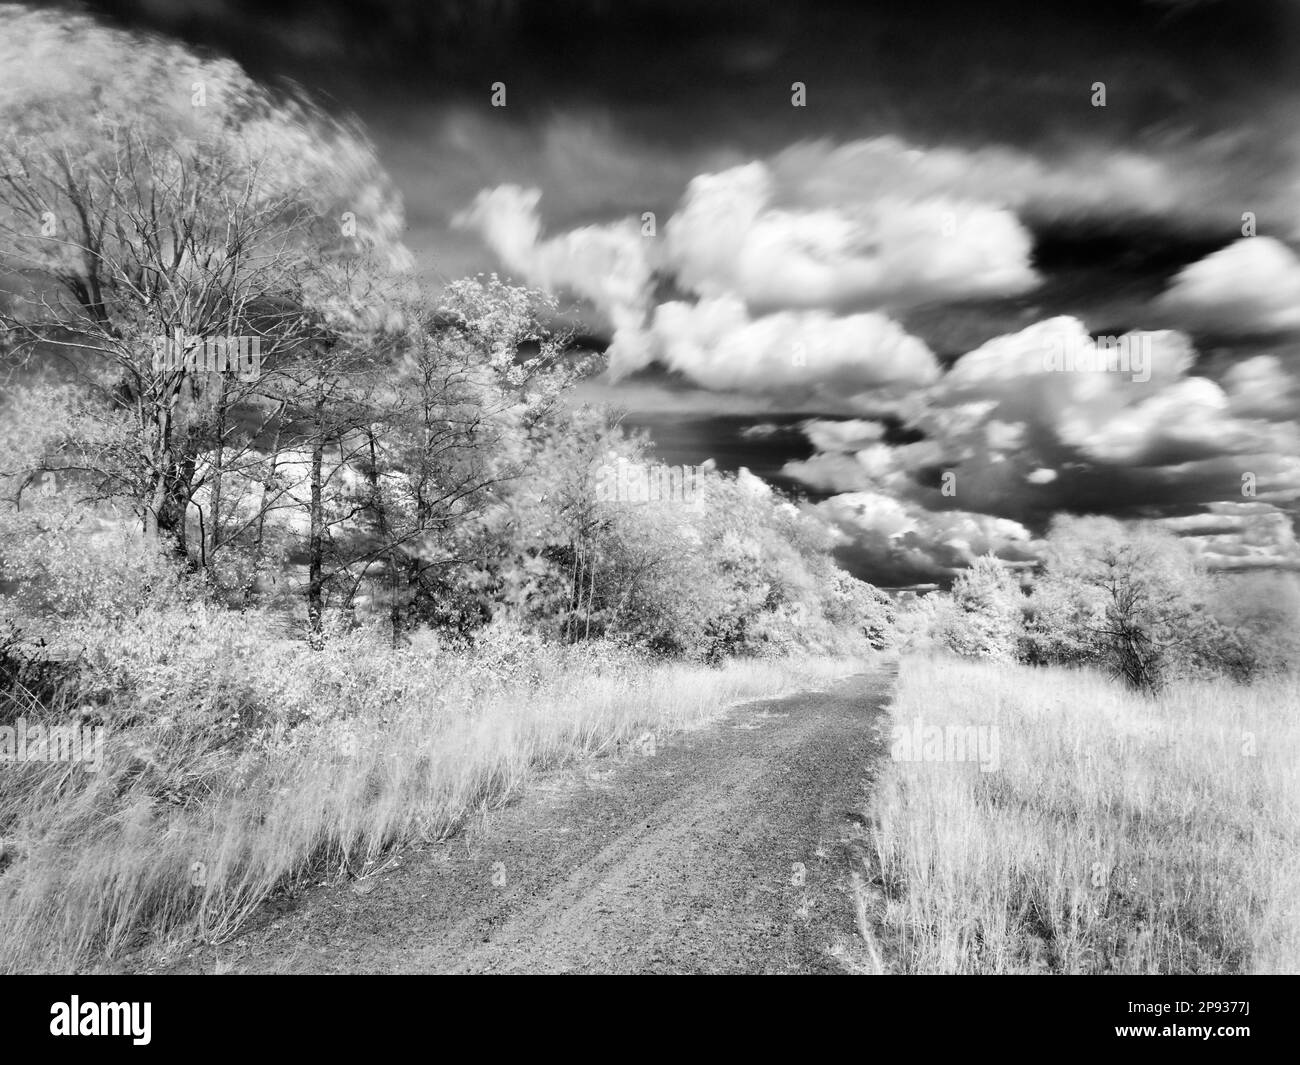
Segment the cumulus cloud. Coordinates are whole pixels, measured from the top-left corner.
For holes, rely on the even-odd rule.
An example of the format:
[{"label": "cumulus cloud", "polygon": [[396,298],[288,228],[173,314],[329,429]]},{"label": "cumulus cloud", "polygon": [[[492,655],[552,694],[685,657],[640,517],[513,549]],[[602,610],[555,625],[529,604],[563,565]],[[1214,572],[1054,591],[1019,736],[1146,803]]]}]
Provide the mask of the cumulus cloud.
[{"label": "cumulus cloud", "polygon": [[639,226],[630,220],[615,224],[584,226],[544,240],[539,212],[540,190],[507,185],[479,193],[471,207],[455,217],[454,225],[477,230],[509,270],[523,276],[530,283],[555,292],[568,292],[588,300],[608,317],[614,330],[612,358],[623,358],[632,363],[645,362],[642,329],[646,318],[653,267]]},{"label": "cumulus cloud", "polygon": [[801,428],[814,447],[821,451],[833,450],[838,451],[852,450],[880,440],[884,432],[884,426],[881,422],[850,419],[838,421],[823,419],[810,419],[801,424]]},{"label": "cumulus cloud", "polygon": [[[995,339],[961,358],[928,395],[915,421],[935,439],[943,441],[947,458],[989,464],[1013,458],[1028,474],[1066,462],[1147,468],[1174,467],[1217,457],[1283,453],[1296,447],[1296,424],[1243,416],[1223,387],[1208,378],[1190,375],[1195,354],[1186,335],[1172,331],[1134,331],[1110,345],[1100,345],[1077,319],[1062,317],[1039,323],[1017,333]],[[1074,353],[1076,369],[1061,369],[1052,358],[1062,350]],[[999,421],[1023,426],[1013,435],[993,428]]]},{"label": "cumulus cloud", "polygon": [[896,468],[895,450],[880,444],[849,451],[830,450],[830,445],[823,445],[823,450],[806,460],[797,460],[786,463],[782,471],[784,476],[797,480],[820,492],[835,493],[862,491],[888,483]]},{"label": "cumulus cloud", "polygon": [[[1295,382],[1276,355],[1259,355],[1227,367],[1217,379],[1197,370],[1197,354],[1183,329],[1133,330],[1117,337],[1095,337],[1078,317],[1052,317],[980,343],[942,372],[934,352],[894,318],[922,305],[1023,292],[1037,284],[1024,218],[1037,223],[1159,216],[1194,223],[1217,202],[1205,168],[1188,178],[1168,158],[1081,149],[1051,162],[1009,149],[918,149],[888,137],[842,145],[800,144],[772,158],[697,174],[657,241],[644,239],[635,223],[589,227],[542,239],[535,195],[503,189],[481,194],[468,218],[508,265],[535,283],[566,288],[603,309],[615,326],[610,368],[614,379],[656,361],[704,389],[766,397],[847,418],[814,417],[801,426],[815,453],[785,466],[781,473],[831,497],[818,505],[844,537],[840,552],[862,574],[942,580],[988,550],[1016,562],[1034,557],[1030,532],[1061,508],[1136,515],[1214,503],[1237,496],[1248,474],[1262,501],[1281,505],[1300,497],[1300,428],[1295,419]],[[1208,321],[1222,334],[1300,330],[1300,261],[1283,243],[1259,236],[1239,242],[1184,269],[1158,304],[1158,319],[1200,329]],[[1227,541],[1223,530],[1209,552],[1255,559],[1267,555]],[[887,444],[881,418],[897,417],[910,442]],[[1282,558],[1289,551],[1275,515],[1265,520]],[[658,297],[665,278],[693,299]],[[957,499],[940,489],[949,474]]]},{"label": "cumulus cloud", "polygon": [[1182,269],[1158,303],[1157,308],[1188,327],[1222,334],[1253,335],[1300,330],[1300,260],[1286,244],[1268,236],[1245,237]]},{"label": "cumulus cloud", "polygon": [[[1068,316],[1059,316],[1033,324],[1020,331],[995,338],[959,358],[933,392],[931,400],[945,405],[977,398],[997,400],[1003,417],[1026,418],[1048,409],[1052,414],[1090,402],[1105,407],[1137,397],[1145,389],[1154,389],[1177,380],[1193,365],[1194,353],[1188,337],[1173,331],[1139,331],[1116,338],[1110,346],[1099,345],[1081,320]],[[1128,366],[1120,356],[1129,352]],[[1145,383],[1134,379],[1146,376]]]},{"label": "cumulus cloud", "polygon": [[1235,363],[1225,372],[1222,383],[1234,414],[1242,416],[1285,417],[1293,416],[1300,407],[1296,400],[1296,379],[1284,370],[1281,360],[1271,355],[1258,355]]},{"label": "cumulus cloud", "polygon": [[[1268,402],[1266,393],[1288,380],[1276,359],[1265,355],[1230,368],[1222,383],[1192,373],[1196,357],[1186,336],[1169,330],[1128,334],[1118,353],[1142,351],[1145,371],[1141,376],[1105,361],[1118,361],[1116,346],[1098,343],[1079,320],[1061,316],[997,338],[964,355],[931,387],[914,392],[903,406],[904,426],[924,438],[899,446],[858,438],[856,419],[837,435],[820,426],[806,433],[817,450],[810,459],[787,463],[782,473],[824,493],[880,493],[937,513],[954,502],[941,491],[948,473],[949,492],[967,508],[1036,526],[1060,508],[1138,514],[1161,506],[1203,504],[1239,497],[1247,480],[1259,500],[1280,503],[1300,497],[1300,435],[1293,407]],[[1052,368],[1062,349],[1076,355],[1083,370]]]},{"label": "cumulus cloud", "polygon": [[956,510],[928,511],[918,505],[876,492],[865,491],[842,494],[818,504],[814,508],[840,535],[839,553],[855,570],[876,581],[908,583],[952,577],[990,551],[1011,564],[1031,565],[1038,555],[1034,539],[1022,524],[993,516]]},{"label": "cumulus cloud", "polygon": [[1289,449],[1299,442],[1294,423],[1274,423],[1259,419],[1245,419],[1233,415],[1229,398],[1220,386],[1207,378],[1189,377],[1136,402],[1107,413],[1084,409],[1069,412],[1060,425],[1060,438],[1096,461],[1114,464],[1153,466],[1167,466],[1225,455],[1245,455]]},{"label": "cumulus cloud", "polygon": [[[772,357],[774,338],[790,321],[786,312],[821,312],[842,318],[841,337],[864,328],[864,312],[893,316],[925,307],[1022,293],[1037,286],[1031,237],[1022,218],[1035,224],[1159,217],[1196,224],[1216,201],[1215,167],[1181,165],[1194,146],[1148,153],[1083,146],[1050,158],[1007,147],[919,147],[885,135],[841,144],[814,142],[795,145],[770,158],[698,173],[687,183],[677,209],[654,237],[642,235],[640,215],[542,237],[538,190],[506,185],[483,191],[456,222],[479,233],[505,266],[531,284],[568,291],[598,308],[612,328],[611,367],[616,379],[659,359],[714,389],[741,388],[788,379],[786,359]],[[1300,264],[1285,246],[1264,237],[1247,239],[1184,270],[1164,299],[1164,314],[1192,326],[1206,317],[1239,330],[1266,331],[1300,323]],[[1082,376],[1068,388],[1047,388],[1075,406],[1091,393],[1099,402],[1122,395],[1097,378]],[[837,380],[844,360],[833,356],[807,368],[805,380],[824,370]],[[679,300],[655,306],[666,283],[698,299],[694,306]],[[739,342],[761,340],[753,368],[734,357]],[[824,336],[830,329],[826,316],[805,319]],[[717,330],[724,319],[738,334],[729,342]],[[875,396],[878,412],[890,411],[889,399]],[[1085,433],[1089,418],[1074,425]]]},{"label": "cumulus cloud", "polygon": [[664,365],[709,388],[752,391],[869,389],[926,385],[938,375],[938,364],[927,346],[884,315],[869,312],[839,317],[824,311],[786,311],[751,319],[743,302],[732,295],[691,302],[673,301],[657,307],[649,333],[653,352]]},{"label": "cumulus cloud", "polygon": [[777,205],[777,184],[767,164],[757,162],[692,179],[682,204],[666,226],[664,260],[682,286],[704,297],[734,294],[755,308],[861,305],[900,307],[931,300],[1019,293],[1035,285],[1038,279],[1030,265],[1032,238],[1010,211],[973,201],[936,196],[915,201],[900,188],[866,200],[860,197],[815,209]]},{"label": "cumulus cloud", "polygon": [[[815,194],[761,160],[696,175],[688,184],[677,211],[663,224],[662,239],[643,235],[640,218],[582,227],[544,238],[539,210],[540,191],[509,184],[482,190],[454,225],[477,232],[506,268],[531,284],[568,292],[589,301],[613,327],[609,363],[616,378],[658,360],[713,388],[769,388],[787,382],[817,386],[923,384],[935,375],[934,359],[919,340],[906,337],[887,315],[894,310],[937,301],[1011,295],[1032,288],[1039,280],[1031,265],[1032,238],[1011,210],[948,187],[919,195],[904,172],[866,196],[859,190],[828,203],[824,188]],[[654,306],[661,277],[698,300],[693,304],[678,300]],[[796,352],[801,339],[809,359],[802,367]],[[753,345],[754,358],[740,359],[740,347]]]}]

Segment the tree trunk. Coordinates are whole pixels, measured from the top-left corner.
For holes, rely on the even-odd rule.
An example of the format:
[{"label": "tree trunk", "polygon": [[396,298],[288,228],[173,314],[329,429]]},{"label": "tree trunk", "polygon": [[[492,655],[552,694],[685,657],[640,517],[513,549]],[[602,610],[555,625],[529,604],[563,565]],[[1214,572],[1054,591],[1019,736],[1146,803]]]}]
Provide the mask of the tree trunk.
[{"label": "tree trunk", "polygon": [[268,500],[277,471],[279,448],[282,430],[282,425],[277,414],[275,433],[270,453],[270,462],[267,474],[263,481],[252,554],[252,564],[248,582],[245,587],[242,600],[246,606],[250,603],[261,566],[264,547],[264,535]]},{"label": "tree trunk", "polygon": [[310,479],[310,513],[308,607],[309,637],[314,647],[319,647],[323,615],[323,566],[324,526],[322,472],[325,445],[324,434],[324,387],[318,390],[314,411]]},{"label": "tree trunk", "polygon": [[217,416],[215,428],[215,438],[216,446],[211,488],[210,551],[205,543],[202,552],[202,563],[206,569],[210,565],[220,546],[221,509],[223,489],[224,457],[224,443],[226,432],[227,410],[227,380],[225,374],[219,376],[219,390],[216,402]]}]

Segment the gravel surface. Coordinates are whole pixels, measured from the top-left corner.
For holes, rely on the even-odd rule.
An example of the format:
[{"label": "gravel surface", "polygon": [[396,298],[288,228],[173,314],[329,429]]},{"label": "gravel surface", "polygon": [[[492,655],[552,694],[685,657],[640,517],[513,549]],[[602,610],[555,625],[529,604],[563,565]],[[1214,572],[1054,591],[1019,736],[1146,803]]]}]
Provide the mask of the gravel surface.
[{"label": "gravel surface", "polygon": [[515,803],[477,819],[463,835],[441,843],[408,847],[374,876],[308,891],[289,906],[270,906],[233,941],[138,971],[356,973],[830,973],[846,971],[860,954],[848,881],[863,839],[863,813],[872,775],[886,746],[879,729],[895,676],[886,670],[848,678],[827,690],[736,706],[701,730],[642,739],[621,753],[539,776]]}]

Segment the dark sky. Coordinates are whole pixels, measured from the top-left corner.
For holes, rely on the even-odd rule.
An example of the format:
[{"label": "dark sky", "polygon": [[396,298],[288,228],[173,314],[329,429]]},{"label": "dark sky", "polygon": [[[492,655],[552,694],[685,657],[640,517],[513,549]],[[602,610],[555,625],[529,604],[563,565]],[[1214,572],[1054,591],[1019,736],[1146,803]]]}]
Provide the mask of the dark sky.
[{"label": "dark sky", "polygon": [[[946,577],[983,550],[1022,560],[1051,515],[1065,509],[1177,520],[1201,515],[1195,532],[1217,565],[1300,565],[1293,524],[1300,479],[1295,382],[1300,361],[1300,4],[1279,0],[912,0],[888,3],[616,0],[268,4],[259,0],[127,0],[86,5],[96,17],[234,57],[261,81],[292,80],[365,125],[406,200],[407,242],[432,279],[493,269],[559,293],[592,336],[610,340],[613,375],[584,386],[584,397],[622,403],[654,436],[666,461],[742,466],[810,494],[850,540],[844,551],[859,572],[887,584]],[[1134,330],[1155,338],[1151,380],[1042,374],[1041,349]],[[939,493],[943,470],[957,471],[957,495]],[[645,211],[658,219],[654,240],[641,239]],[[792,107],[792,82],[806,85],[806,107]],[[506,84],[507,106],[492,107],[493,83]],[[1257,477],[1258,495],[1241,495],[1244,473]]]},{"label": "dark sky", "polygon": [[[1241,181],[1277,166],[1291,148],[1273,133],[1291,121],[1300,72],[1296,59],[1300,6],[1283,0],[1094,0],[1054,4],[1048,0],[915,0],[911,2],[769,2],[765,0],[561,0],[545,3],[402,0],[269,3],[259,0],[118,0],[85,5],[124,25],[150,28],[235,58],[262,79],[290,78],[360,116],[377,139],[407,196],[415,247],[457,271],[467,252],[438,246],[458,192],[477,182],[531,181],[542,186],[548,226],[603,219],[629,205],[671,210],[696,159],[767,157],[798,141],[825,137],[840,142],[891,134],[921,145],[1016,146],[1047,158],[1072,155],[1083,145],[1182,148],[1222,138]],[[1112,259],[1111,247],[1095,247],[1047,210],[1032,220],[1054,243],[1041,250],[1062,265]],[[562,165],[538,152],[614,152],[628,147],[641,165],[631,180],[603,159],[591,159],[595,172],[572,188]],[[791,108],[789,85],[798,79],[808,85],[808,108]],[[1089,85],[1105,81],[1109,98],[1105,110],[1089,107]],[[490,86],[500,80],[508,86],[508,107],[490,107]]]}]

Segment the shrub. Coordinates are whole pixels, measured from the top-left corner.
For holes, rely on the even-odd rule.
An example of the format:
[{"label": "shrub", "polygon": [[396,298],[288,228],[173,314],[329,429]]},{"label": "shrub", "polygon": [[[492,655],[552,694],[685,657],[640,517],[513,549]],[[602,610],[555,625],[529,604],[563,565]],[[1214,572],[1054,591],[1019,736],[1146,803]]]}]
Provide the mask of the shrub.
[{"label": "shrub", "polygon": [[97,515],[57,496],[16,513],[6,511],[0,531],[0,576],[18,583],[13,599],[16,607],[26,617],[58,619],[132,616],[152,605],[186,601],[194,595],[176,564],[138,530],[111,516]]},{"label": "shrub", "polygon": [[1025,620],[1019,655],[1022,661],[1032,665],[1079,664],[1098,661],[1101,654],[1095,635],[1104,611],[1099,594],[1078,578],[1049,570],[1039,575],[1033,582],[1025,604]]},{"label": "shrub", "polygon": [[987,658],[999,661],[1014,661],[1019,647],[1022,622],[1022,597],[1017,579],[997,558],[989,555],[977,559],[974,565],[956,578],[951,593],[952,608],[940,622],[939,637],[947,648],[965,657]]}]

